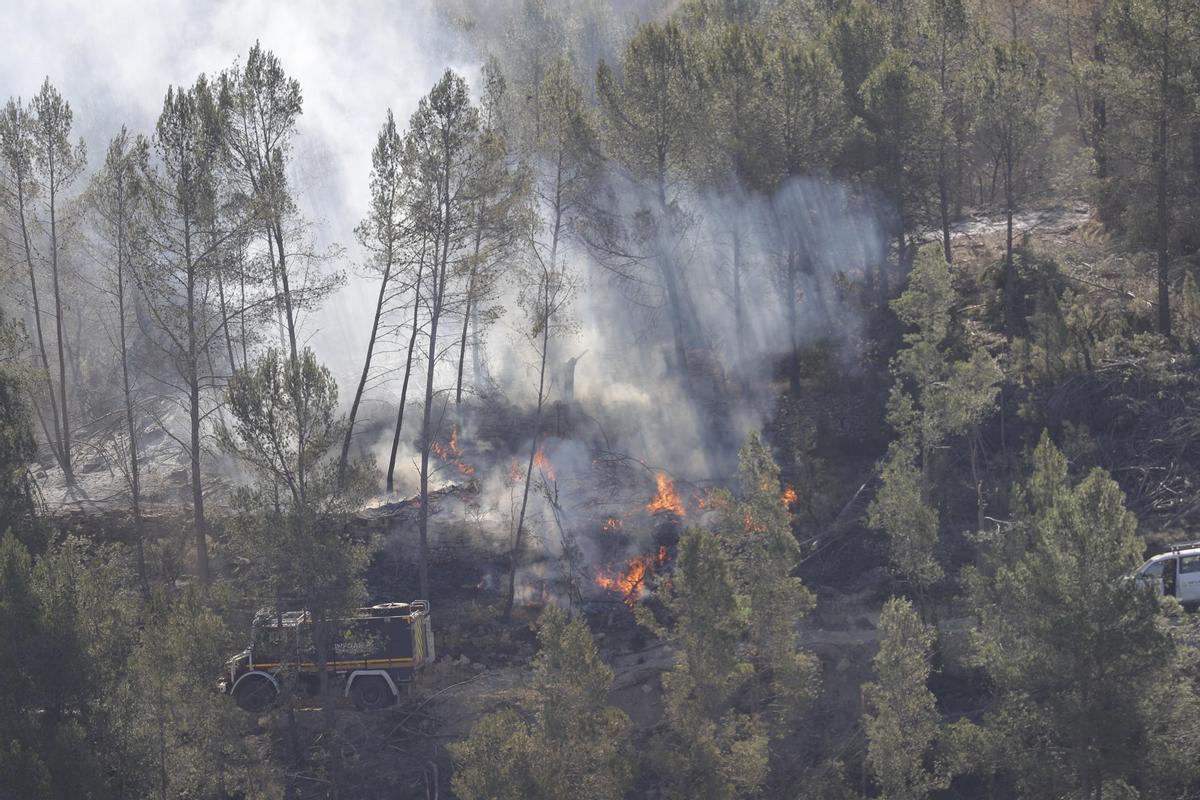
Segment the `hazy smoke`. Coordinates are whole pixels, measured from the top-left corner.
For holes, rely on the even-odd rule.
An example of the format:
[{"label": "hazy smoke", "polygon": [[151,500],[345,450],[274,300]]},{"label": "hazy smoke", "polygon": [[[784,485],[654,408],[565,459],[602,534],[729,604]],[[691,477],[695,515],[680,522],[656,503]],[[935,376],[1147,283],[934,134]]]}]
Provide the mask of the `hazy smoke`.
[{"label": "hazy smoke", "polygon": [[[215,74],[245,55],[257,37],[301,84],[305,100],[290,177],[318,248],[337,243],[346,249],[340,265],[350,279],[303,328],[307,341],[337,376],[348,399],[361,366],[377,287],[377,276],[360,274],[363,259],[352,232],[365,211],[371,148],[387,107],[403,122],[448,65],[477,83],[481,60],[450,21],[457,10],[479,11],[472,2],[435,6],[432,2],[333,4],[319,0],[200,3],[169,0],[148,14],[144,4],[126,0],[103,3],[62,1],[18,4],[7,10],[8,46],[0,51],[5,93],[30,97],[47,75],[74,106],[76,132],[86,140],[94,170],[112,136],[125,124],[135,133],[151,133],[168,84],[191,84],[200,73]],[[788,348],[787,317],[777,277],[778,262],[790,241],[800,243],[807,260],[799,315],[801,335],[844,338],[856,331],[857,318],[835,289],[837,273],[855,274],[880,259],[884,244],[878,227],[845,187],[823,179],[796,179],[773,198],[729,190],[687,198],[694,218],[685,236],[675,244],[699,345],[713,354],[710,372],[696,380],[730,385],[767,380]],[[746,431],[760,426],[771,409],[771,392],[739,397],[722,411],[724,430],[714,431],[712,410],[693,398],[670,367],[670,327],[652,285],[636,298],[577,244],[566,249],[583,287],[573,311],[579,331],[557,345],[551,371],[552,393],[561,392],[561,360],[586,352],[576,370],[575,396],[617,447],[648,463],[696,480],[717,477]],[[489,372],[516,403],[531,400],[533,354],[517,330],[524,322],[512,292],[501,299],[507,311],[488,335]],[[403,343],[380,342],[383,358],[363,409],[368,415],[391,416],[396,389],[381,375],[397,361]],[[739,341],[733,320],[731,256],[733,231],[738,232],[743,265],[744,336]],[[365,432],[362,443],[385,460],[391,438],[377,426]],[[617,10],[631,18],[658,15],[662,3],[629,2]],[[412,453],[407,432],[397,469],[399,485],[407,488]],[[621,203],[637,206],[638,197],[624,197]]]}]

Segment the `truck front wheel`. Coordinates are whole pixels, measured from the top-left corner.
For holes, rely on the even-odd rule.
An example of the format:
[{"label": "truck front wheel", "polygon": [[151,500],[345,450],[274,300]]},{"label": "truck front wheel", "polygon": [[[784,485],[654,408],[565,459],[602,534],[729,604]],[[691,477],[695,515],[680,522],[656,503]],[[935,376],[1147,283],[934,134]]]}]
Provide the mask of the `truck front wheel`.
[{"label": "truck front wheel", "polygon": [[352,688],[351,693],[355,707],[359,710],[374,710],[383,708],[391,704],[394,700],[393,694],[387,683],[382,677],[375,675],[368,675],[355,678]]},{"label": "truck front wheel", "polygon": [[277,691],[274,685],[265,677],[251,675],[242,680],[235,691],[235,698],[239,707],[245,711],[253,713],[258,713],[267,709],[276,698]]}]

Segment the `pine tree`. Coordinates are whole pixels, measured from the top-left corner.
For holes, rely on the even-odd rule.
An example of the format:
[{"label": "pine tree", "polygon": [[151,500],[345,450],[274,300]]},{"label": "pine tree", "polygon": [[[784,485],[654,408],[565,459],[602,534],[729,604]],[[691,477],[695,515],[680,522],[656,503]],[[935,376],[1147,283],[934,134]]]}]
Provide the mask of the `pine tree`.
[{"label": "pine tree", "polygon": [[1020,205],[1032,197],[1040,187],[1043,165],[1041,147],[1048,136],[1054,100],[1036,54],[1024,44],[1013,41],[1003,45],[995,45],[990,54],[976,64],[973,77],[977,108],[973,130],[1000,177],[1006,226],[1006,241],[1003,278],[1004,284],[1004,331],[1009,340],[1018,334],[1019,318],[1018,278],[1014,261],[1014,239],[1013,218]]},{"label": "pine tree", "polygon": [[779,478],[779,469],[757,432],[751,434],[739,455],[738,492],[736,496],[723,489],[713,493],[711,504],[719,510],[718,535],[730,558],[734,580],[745,607],[756,662],[770,679],[765,693],[784,719],[794,719],[814,697],[819,671],[813,655],[797,650],[794,629],[796,620],[805,616],[815,605],[815,598],[799,579],[790,575],[800,561],[800,549],[791,529],[790,515]]},{"label": "pine tree", "polygon": [[[746,627],[746,614],[738,599],[730,561],[715,535],[697,526],[685,531],[677,549],[676,570],[671,587],[662,592],[675,621],[670,631],[678,643],[677,665],[664,676],[665,725],[651,750],[652,764],[664,797],[675,799],[726,800],[754,795],[765,778],[768,764],[768,738],[766,726],[760,718],[737,709],[733,703],[737,691],[755,676],[754,665],[738,660],[737,643]],[[646,611],[640,617],[648,622]]]},{"label": "pine tree", "polygon": [[935,761],[931,770],[928,764],[941,728],[941,716],[936,707],[936,699],[928,687],[931,652],[935,637],[934,629],[922,622],[909,601],[892,597],[884,606],[880,616],[879,629],[883,638],[873,662],[878,681],[866,685],[863,690],[871,711],[863,718],[868,742],[867,760],[882,796],[891,800],[923,800],[932,791],[946,788],[950,782],[943,766]]},{"label": "pine tree", "polygon": [[1155,256],[1158,330],[1162,335],[1171,336],[1171,260],[1180,250],[1179,240],[1192,221],[1175,213],[1184,198],[1193,195],[1195,178],[1197,95],[1195,89],[1195,61],[1200,42],[1200,5],[1194,0],[1122,0],[1106,5],[1104,20],[1105,61],[1099,82],[1106,96],[1105,112],[1112,135],[1105,138],[1108,151],[1125,163],[1113,170],[1117,194],[1126,198],[1123,209],[1126,226],[1137,240],[1151,247]]},{"label": "pine tree", "polygon": [[534,663],[534,681],[527,698],[514,709],[505,709],[485,716],[473,728],[468,738],[449,747],[458,766],[451,785],[462,800],[491,800],[497,798],[540,800],[620,800],[631,784],[633,759],[629,749],[630,720],[624,713],[606,704],[614,673],[601,660],[585,621],[579,617],[569,620],[554,606],[543,613],[538,634],[541,649]]},{"label": "pine tree", "polygon": [[965,576],[970,606],[979,621],[972,640],[973,662],[985,671],[998,692],[996,702],[984,718],[976,769],[1012,781],[1022,795],[1036,797],[1100,797],[1128,791],[1135,785],[1156,796],[1167,796],[1196,778],[1197,741],[1190,721],[1199,710],[1184,651],[1148,589],[1125,577],[1140,563],[1143,544],[1136,534],[1137,520],[1125,509],[1123,492],[1107,474],[1096,468],[1078,483],[1070,478],[1066,459],[1045,433],[1033,454],[1033,473],[1017,491],[1017,526],[996,542],[986,571],[970,569]]},{"label": "pine tree", "polygon": [[892,369],[897,378],[888,400],[888,422],[897,434],[881,467],[881,485],[868,510],[870,526],[888,531],[894,566],[921,591],[944,575],[935,555],[940,518],[934,493],[934,455],[950,438],[967,432],[993,408],[1000,371],[985,350],[976,347],[968,360],[958,360],[950,349],[949,334],[952,308],[956,299],[949,268],[938,247],[928,245],[919,250],[906,291],[891,304],[899,320],[911,331],[904,336],[905,347],[895,358]]},{"label": "pine tree", "polygon": [[[932,219],[932,201],[936,190],[939,144],[948,135],[937,84],[917,67],[906,50],[892,50],[861,85],[864,118],[873,135],[876,164],[874,169],[875,181],[893,209],[892,230],[896,243],[898,271],[904,275],[910,260],[908,237],[918,226]],[[885,271],[879,286],[881,303],[886,301],[889,289]]]}]

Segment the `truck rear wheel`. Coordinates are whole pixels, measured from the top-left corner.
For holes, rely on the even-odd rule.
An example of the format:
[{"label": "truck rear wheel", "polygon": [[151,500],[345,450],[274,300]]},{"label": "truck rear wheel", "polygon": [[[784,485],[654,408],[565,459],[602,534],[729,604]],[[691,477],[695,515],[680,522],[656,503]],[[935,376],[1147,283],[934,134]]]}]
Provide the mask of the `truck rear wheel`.
[{"label": "truck rear wheel", "polygon": [[372,710],[381,709],[393,703],[394,697],[390,687],[382,677],[375,675],[366,675],[355,679],[352,687],[351,694],[355,707],[359,710]]},{"label": "truck rear wheel", "polygon": [[245,711],[253,713],[258,713],[267,709],[275,700],[277,693],[275,686],[266,678],[259,676],[251,675],[242,680],[235,693],[235,698],[239,707]]}]

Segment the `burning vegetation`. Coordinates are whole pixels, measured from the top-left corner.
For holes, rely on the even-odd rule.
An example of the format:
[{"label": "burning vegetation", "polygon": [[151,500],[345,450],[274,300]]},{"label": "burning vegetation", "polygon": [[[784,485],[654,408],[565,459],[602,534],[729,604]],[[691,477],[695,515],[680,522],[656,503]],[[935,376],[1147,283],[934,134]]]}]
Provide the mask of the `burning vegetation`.
[{"label": "burning vegetation", "polygon": [[458,439],[458,428],[456,427],[452,430],[448,443],[443,443],[434,439],[430,446],[431,451],[444,463],[452,465],[461,474],[468,477],[474,476],[476,472],[475,467],[467,463],[462,459],[464,454]]},{"label": "burning vegetation", "polygon": [[631,607],[647,593],[646,580],[653,560],[649,556],[641,555],[629,560],[622,569],[615,571],[599,571],[595,578],[596,585],[607,591],[621,594],[623,603]]},{"label": "burning vegetation", "polygon": [[657,472],[656,477],[656,494],[646,507],[648,513],[652,515],[667,512],[681,518],[686,516],[686,509],[676,490],[674,481],[663,472]]}]

